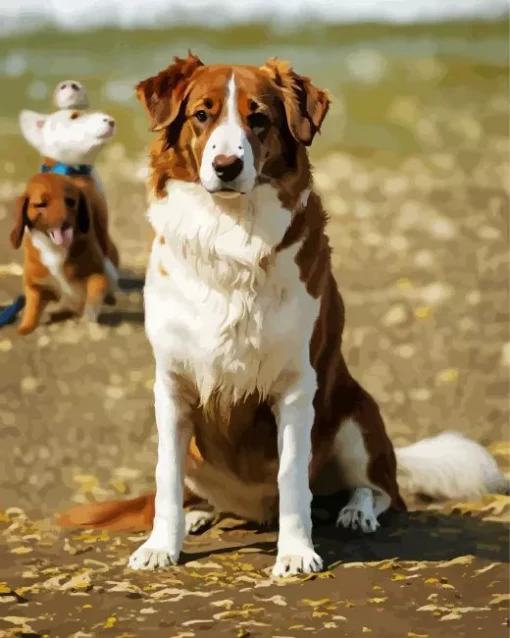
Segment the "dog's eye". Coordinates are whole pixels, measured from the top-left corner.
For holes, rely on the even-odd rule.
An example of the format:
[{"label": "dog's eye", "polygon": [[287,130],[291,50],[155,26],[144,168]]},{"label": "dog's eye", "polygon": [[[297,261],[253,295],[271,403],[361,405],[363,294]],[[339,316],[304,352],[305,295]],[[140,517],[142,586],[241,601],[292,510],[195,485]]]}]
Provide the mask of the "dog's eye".
[{"label": "dog's eye", "polygon": [[262,113],[253,113],[248,116],[247,120],[249,125],[253,132],[257,135],[261,133],[267,129],[270,124],[270,120],[268,116]]},{"label": "dog's eye", "polygon": [[80,90],[79,89],[78,85],[74,83],[72,83],[71,86],[72,89],[76,91]]},{"label": "dog's eye", "polygon": [[35,208],[45,208],[47,205],[47,203],[45,202],[38,202],[33,204]]},{"label": "dog's eye", "polygon": [[76,202],[74,199],[67,197],[64,199],[66,206],[72,208],[75,206]]},{"label": "dog's eye", "polygon": [[65,89],[67,86],[66,82],[65,84],[64,82],[60,87],[61,90]]},{"label": "dog's eye", "polygon": [[203,123],[207,121],[208,117],[208,116],[205,110],[198,110],[194,115],[194,116],[199,122]]},{"label": "dog's eye", "polygon": [[76,119],[81,116],[80,115],[78,112],[73,112],[70,117],[71,121],[72,120]]}]

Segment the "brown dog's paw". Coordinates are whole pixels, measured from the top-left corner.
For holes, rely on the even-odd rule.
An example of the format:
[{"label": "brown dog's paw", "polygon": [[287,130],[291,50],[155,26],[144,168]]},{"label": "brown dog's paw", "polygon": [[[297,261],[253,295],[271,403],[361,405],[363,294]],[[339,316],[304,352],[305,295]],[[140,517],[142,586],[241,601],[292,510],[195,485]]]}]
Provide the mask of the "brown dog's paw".
[{"label": "brown dog's paw", "polygon": [[34,330],[36,326],[35,325],[25,324],[21,324],[17,329],[17,334],[20,335],[25,335],[29,334],[34,331]]}]

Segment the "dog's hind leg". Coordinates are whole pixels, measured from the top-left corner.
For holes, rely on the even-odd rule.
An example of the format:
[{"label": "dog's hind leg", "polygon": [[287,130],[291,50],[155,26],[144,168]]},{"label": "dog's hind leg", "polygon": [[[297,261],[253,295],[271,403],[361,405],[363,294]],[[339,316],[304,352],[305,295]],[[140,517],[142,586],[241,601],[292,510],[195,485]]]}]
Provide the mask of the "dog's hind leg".
[{"label": "dog's hind leg", "polygon": [[345,488],[352,490],[350,500],[341,510],[337,519],[337,525],[367,532],[374,532],[379,525],[378,517],[391,507],[397,510],[406,508],[400,495],[396,479],[396,462],[393,447],[386,433],[385,426],[376,403],[365,391],[361,390],[360,398],[352,415],[343,421],[336,435],[334,443],[334,457]]},{"label": "dog's hind leg", "polygon": [[197,534],[208,529],[215,518],[215,510],[211,507],[209,508],[206,503],[205,503],[200,506],[185,513],[185,524],[186,534]]}]

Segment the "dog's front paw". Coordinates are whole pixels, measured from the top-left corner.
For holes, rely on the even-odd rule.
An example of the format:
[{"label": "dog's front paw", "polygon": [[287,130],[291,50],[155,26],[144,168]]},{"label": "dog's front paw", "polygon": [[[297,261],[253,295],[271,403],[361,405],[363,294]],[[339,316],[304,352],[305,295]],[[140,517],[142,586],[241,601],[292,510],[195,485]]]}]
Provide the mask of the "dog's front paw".
[{"label": "dog's front paw", "polygon": [[36,326],[35,324],[24,324],[22,323],[17,329],[17,331],[16,331],[18,335],[27,335],[31,333],[35,330]]},{"label": "dog's front paw", "polygon": [[129,568],[136,570],[154,570],[160,568],[165,568],[177,564],[180,552],[170,547],[158,547],[160,548],[151,547],[144,543],[130,556],[129,563]]},{"label": "dog's front paw", "polygon": [[99,304],[95,305],[91,304],[86,304],[84,308],[83,315],[83,320],[87,323],[97,323],[101,312],[101,307]]},{"label": "dog's front paw", "polygon": [[272,571],[273,577],[281,577],[290,576],[301,573],[306,574],[314,573],[322,571],[323,567],[323,562],[319,555],[312,548],[304,547],[302,548],[293,550],[292,553],[284,554],[285,553],[278,554],[277,559]]}]

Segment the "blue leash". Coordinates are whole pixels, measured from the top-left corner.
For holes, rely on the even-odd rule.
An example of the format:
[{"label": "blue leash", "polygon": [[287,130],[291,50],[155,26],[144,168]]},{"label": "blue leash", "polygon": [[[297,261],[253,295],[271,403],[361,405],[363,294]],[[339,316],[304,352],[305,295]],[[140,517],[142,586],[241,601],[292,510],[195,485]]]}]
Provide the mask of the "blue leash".
[{"label": "blue leash", "polygon": [[17,299],[4,309],[0,311],[0,328],[8,325],[14,321],[19,313],[25,305],[25,295],[20,295]]}]

